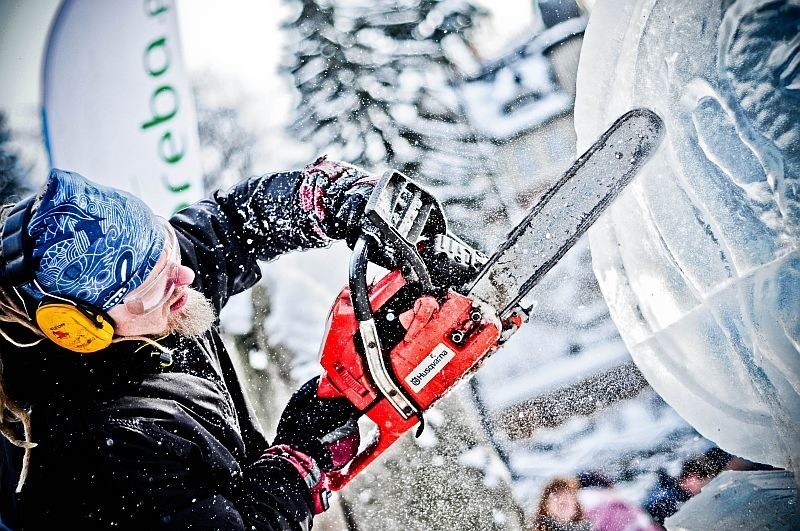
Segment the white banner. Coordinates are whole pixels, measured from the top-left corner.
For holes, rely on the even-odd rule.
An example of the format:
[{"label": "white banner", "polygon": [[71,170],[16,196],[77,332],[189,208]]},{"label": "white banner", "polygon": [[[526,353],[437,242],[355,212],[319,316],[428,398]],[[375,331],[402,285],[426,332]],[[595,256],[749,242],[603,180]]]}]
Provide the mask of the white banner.
[{"label": "white banner", "polygon": [[64,0],[52,26],[43,68],[43,114],[46,139],[52,167],[79,172],[92,181],[126,190],[143,199],[159,214],[167,216],[202,197],[202,178],[194,103],[183,65],[175,6],[173,0]]}]

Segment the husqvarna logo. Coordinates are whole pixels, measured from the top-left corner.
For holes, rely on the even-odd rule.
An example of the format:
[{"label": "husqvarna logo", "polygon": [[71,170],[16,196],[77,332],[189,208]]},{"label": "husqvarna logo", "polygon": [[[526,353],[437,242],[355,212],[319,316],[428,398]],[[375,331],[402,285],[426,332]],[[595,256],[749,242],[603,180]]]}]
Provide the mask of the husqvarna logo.
[{"label": "husqvarna logo", "polygon": [[428,384],[455,356],[455,352],[443,344],[439,344],[410,373],[405,380],[414,392],[418,392]]}]

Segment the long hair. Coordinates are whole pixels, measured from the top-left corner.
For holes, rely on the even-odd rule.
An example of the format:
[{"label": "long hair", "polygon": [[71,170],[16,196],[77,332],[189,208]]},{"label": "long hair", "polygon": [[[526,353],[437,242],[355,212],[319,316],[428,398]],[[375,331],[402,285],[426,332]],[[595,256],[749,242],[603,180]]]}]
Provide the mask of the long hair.
[{"label": "long hair", "polygon": [[[4,368],[0,357],[0,433],[12,444],[24,449],[23,461],[16,490],[20,492],[28,473],[32,448],[36,446],[31,437],[31,427],[30,412],[16,403],[8,394],[6,390]],[[27,313],[21,305],[21,300],[17,293],[13,293],[6,287],[0,285],[0,334],[7,342],[19,347],[34,346],[45,338],[44,333],[37,327],[32,324]],[[23,326],[40,338],[30,344],[20,344],[9,336],[3,328],[6,323]],[[14,205],[3,205],[0,209],[0,226],[2,226],[9,210]],[[21,422],[24,440],[19,439],[13,425]]]},{"label": "long hair", "polygon": [[545,487],[539,499],[533,529],[535,531],[548,531],[550,528],[546,520],[551,517],[547,508],[547,502],[550,496],[556,493],[563,492],[570,492],[576,499],[576,511],[570,521],[573,522],[578,522],[584,519],[583,511],[581,505],[577,499],[578,491],[580,487],[579,481],[575,478],[568,477],[562,478],[553,478]]},{"label": "long hair", "polygon": [[[0,433],[12,444],[24,449],[23,462],[16,491],[20,491],[25,481],[29,469],[31,449],[36,446],[31,437],[31,429],[30,412],[20,406],[7,394],[4,380],[5,376],[2,358],[0,358]],[[9,337],[2,328],[5,323],[15,323],[23,326],[33,331],[44,340],[44,334],[27,319],[27,315],[15,302],[14,295],[10,295],[5,288],[0,287],[0,334],[7,341],[18,346],[32,346],[38,343],[41,339],[30,345],[21,345]],[[24,440],[18,438],[12,425],[16,423],[22,424]]]}]

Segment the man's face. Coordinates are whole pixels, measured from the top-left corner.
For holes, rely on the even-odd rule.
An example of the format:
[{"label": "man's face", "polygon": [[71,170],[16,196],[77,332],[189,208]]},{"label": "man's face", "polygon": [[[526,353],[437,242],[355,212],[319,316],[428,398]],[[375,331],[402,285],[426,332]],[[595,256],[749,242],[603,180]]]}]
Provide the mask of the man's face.
[{"label": "man's face", "polygon": [[179,274],[175,290],[170,297],[157,308],[145,314],[134,314],[123,304],[119,304],[110,309],[108,313],[115,323],[115,336],[159,335],[170,331],[169,322],[179,317],[188,300],[189,285],[194,277],[194,272],[190,269],[181,265],[178,270]]},{"label": "man's face", "polygon": [[174,322],[181,319],[181,315],[190,300],[190,286],[196,274],[189,268],[180,264],[180,253],[177,241],[171,227],[167,226],[169,236],[157,264],[148,275],[143,283],[125,297],[124,301],[111,308],[108,313],[115,323],[115,335],[122,336],[157,335],[172,331]]}]

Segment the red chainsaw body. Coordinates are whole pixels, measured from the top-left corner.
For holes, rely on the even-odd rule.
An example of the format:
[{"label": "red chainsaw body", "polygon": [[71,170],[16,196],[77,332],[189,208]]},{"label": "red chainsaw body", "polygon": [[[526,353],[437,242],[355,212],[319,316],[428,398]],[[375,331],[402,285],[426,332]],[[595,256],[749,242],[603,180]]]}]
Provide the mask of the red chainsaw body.
[{"label": "red chainsaw body", "polygon": [[[497,348],[501,331],[495,323],[498,319],[475,319],[473,300],[450,290],[441,303],[440,308],[422,330],[409,341],[401,340],[390,348],[384,346],[388,359],[389,372],[422,412],[426,410],[449,391]],[[377,428],[373,439],[345,471],[331,473],[332,487],[338,490],[403,434],[420,421],[415,415],[405,419],[395,408],[374,386],[370,378],[367,363],[357,346],[359,325],[354,315],[349,289],[345,288],[338,297],[330,312],[321,353],[321,365],[325,371],[320,380],[318,395],[324,398],[345,397],[375,423]],[[407,283],[398,270],[386,275],[370,288],[369,297],[371,307],[376,314]],[[451,338],[457,330],[463,339],[457,343]]]}]

